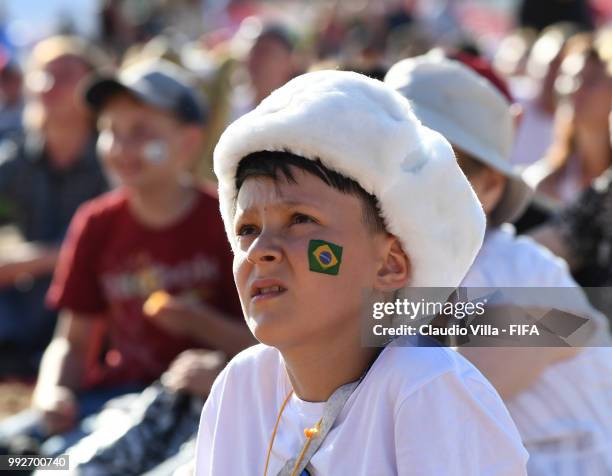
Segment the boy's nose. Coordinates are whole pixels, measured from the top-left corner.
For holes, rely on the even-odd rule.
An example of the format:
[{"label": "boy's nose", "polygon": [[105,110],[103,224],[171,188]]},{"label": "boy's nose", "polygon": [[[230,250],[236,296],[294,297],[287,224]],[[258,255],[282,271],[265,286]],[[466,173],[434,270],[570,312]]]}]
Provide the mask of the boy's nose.
[{"label": "boy's nose", "polygon": [[280,261],[282,254],[278,245],[274,243],[271,238],[263,234],[261,234],[252,244],[247,253],[247,260],[253,264],[258,264],[276,262]]}]

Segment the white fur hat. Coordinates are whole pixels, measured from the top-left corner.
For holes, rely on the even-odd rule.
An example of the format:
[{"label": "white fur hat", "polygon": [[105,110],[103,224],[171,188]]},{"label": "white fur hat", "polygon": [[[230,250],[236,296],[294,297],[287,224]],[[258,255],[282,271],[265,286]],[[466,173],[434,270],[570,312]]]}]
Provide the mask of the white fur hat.
[{"label": "white fur hat", "polygon": [[319,71],[299,76],[274,92],[255,109],[230,125],[221,136],[214,153],[214,169],[218,178],[221,212],[231,243],[235,247],[232,230],[233,210],[236,197],[235,176],[239,162],[248,154],[260,151],[286,151],[310,159],[320,159],[325,166],[355,181],[378,199],[388,231],[398,237],[411,261],[412,268],[411,287],[457,287],[467,272],[482,243],[485,227],[485,217],[477,198],[457,164],[450,146],[441,135],[421,125],[413,113],[407,100],[381,82],[356,73],[335,71]]},{"label": "white fur hat", "polygon": [[427,126],[441,133],[451,143],[508,177],[503,195],[490,215],[490,223],[495,226],[516,220],[525,209],[532,196],[532,190],[520,173],[510,162],[510,154],[513,141],[513,121],[509,104],[502,94],[486,79],[458,61],[451,60],[437,54],[429,54],[403,60],[391,67],[385,78],[385,83],[397,90],[409,100],[418,118]]}]

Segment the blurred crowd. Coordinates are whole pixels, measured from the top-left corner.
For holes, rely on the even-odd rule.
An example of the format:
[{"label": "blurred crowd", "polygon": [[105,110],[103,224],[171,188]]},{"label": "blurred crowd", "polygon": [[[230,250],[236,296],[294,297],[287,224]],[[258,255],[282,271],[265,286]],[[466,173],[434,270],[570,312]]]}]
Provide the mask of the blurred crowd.
[{"label": "blurred crowd", "polygon": [[[0,382],[20,381],[36,387],[31,408],[0,423],[0,454],[58,454],[69,449],[85,474],[170,474],[191,461],[202,402],[218,372],[233,355],[251,343],[231,280],[231,263],[220,219],[207,211],[206,201],[162,181],[173,174],[206,189],[213,180],[212,155],[219,136],[229,123],[256,107],[270,93],[303,72],[322,69],[352,70],[382,80],[391,65],[402,59],[433,52],[460,61],[491,81],[512,105],[515,133],[510,161],[535,191],[529,208],[514,224],[518,233],[529,234],[568,262],[574,278],[583,286],[612,286],[612,9],[606,1],[552,1],[482,2],[465,0],[301,1],[101,0],[98,31],[94,38],[79,37],[67,24],[55,35],[19,49],[7,44],[0,49],[0,218],[5,226],[0,233]],[[95,101],[84,94],[92,79],[118,74],[129,73],[158,87],[153,76],[182,77],[202,109],[201,117],[180,122],[176,131],[144,137],[162,123],[129,122],[130,114],[98,118]],[[184,258],[174,260],[175,287],[160,286],[155,257],[164,253],[144,243],[159,231],[156,223],[176,223],[197,200],[202,200],[206,248],[218,262],[207,261],[187,244],[172,245],[172,234],[160,236],[168,248],[183,246]],[[131,208],[154,230],[139,241],[132,238],[131,222],[91,232],[88,252],[71,239],[91,222],[104,214],[96,209],[83,221],[82,205],[127,183],[140,191]],[[161,139],[169,150],[180,135],[182,142],[175,146],[188,156],[180,165],[146,177],[147,184],[162,184],[153,193],[133,177],[139,173],[112,162],[117,150],[145,143],[152,163],[168,151],[158,146]],[[134,262],[129,279],[109,284],[96,295],[90,288],[98,270],[87,262],[116,234],[125,234]],[[135,304],[92,304],[132,288],[140,290]],[[207,275],[199,267],[218,270],[204,278],[208,291],[194,294],[186,275]],[[175,323],[186,316],[203,319],[204,336]],[[134,317],[149,319],[143,327],[125,327],[118,321]],[[132,370],[108,378],[105,367],[121,368],[123,358]],[[612,296],[595,303],[604,314],[612,315]],[[160,203],[174,205],[164,212],[148,213]],[[188,228],[172,228],[172,233],[200,235]],[[83,325],[73,315],[96,316]],[[150,72],[137,71],[141,64],[155,65]],[[118,244],[113,253],[125,252]]]}]

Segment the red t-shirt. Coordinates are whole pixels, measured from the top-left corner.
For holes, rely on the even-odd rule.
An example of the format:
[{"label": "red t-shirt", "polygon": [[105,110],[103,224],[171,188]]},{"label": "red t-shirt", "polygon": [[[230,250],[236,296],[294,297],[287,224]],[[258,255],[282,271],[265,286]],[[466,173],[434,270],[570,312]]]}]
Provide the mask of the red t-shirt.
[{"label": "red t-shirt", "polygon": [[161,229],[147,227],[136,220],[129,207],[125,191],[118,190],[106,194],[86,203],[78,210],[71,223],[47,297],[48,305],[56,309],[67,309],[84,316],[103,314],[107,320],[108,336],[108,348],[102,363],[90,363],[86,365],[84,388],[101,387],[138,383],[148,383],[158,378],[180,352],[186,349],[203,346],[189,339],[176,337],[155,324],[142,313],[143,304],[154,291],[163,290],[173,295],[191,295],[240,320],[242,315],[232,274],[232,257],[220,216],[217,198],[201,190],[198,199],[188,214],[170,226]]}]

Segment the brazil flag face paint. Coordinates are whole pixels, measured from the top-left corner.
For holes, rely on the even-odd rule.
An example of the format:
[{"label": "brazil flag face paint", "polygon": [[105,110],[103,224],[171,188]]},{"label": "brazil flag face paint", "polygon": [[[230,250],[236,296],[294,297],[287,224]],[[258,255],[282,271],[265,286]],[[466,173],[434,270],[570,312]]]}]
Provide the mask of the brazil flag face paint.
[{"label": "brazil flag face paint", "polygon": [[333,275],[338,275],[342,257],[342,247],[333,243],[321,240],[311,240],[309,243],[308,254],[310,271]]}]

